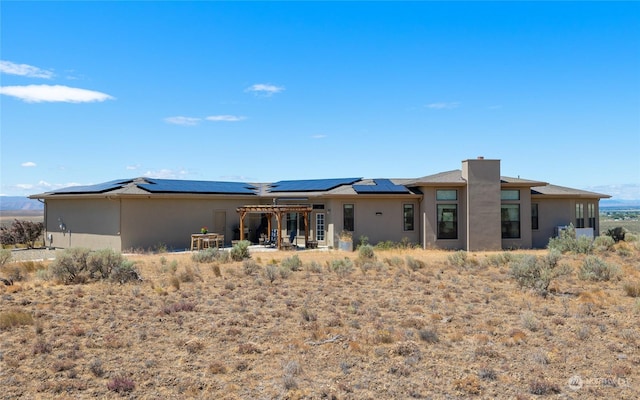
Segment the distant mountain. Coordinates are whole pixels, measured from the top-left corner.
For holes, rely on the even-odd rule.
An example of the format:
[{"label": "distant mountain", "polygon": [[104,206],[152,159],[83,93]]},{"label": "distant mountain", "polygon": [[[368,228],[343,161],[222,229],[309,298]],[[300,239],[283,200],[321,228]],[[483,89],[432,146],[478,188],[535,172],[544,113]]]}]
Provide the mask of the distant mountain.
[{"label": "distant mountain", "polygon": [[604,199],[600,200],[600,209],[615,208],[627,208],[636,209],[640,208],[640,200],[618,200],[611,198],[613,199]]},{"label": "distant mountain", "polygon": [[12,196],[0,196],[0,211],[25,210],[44,210],[44,204],[34,199],[30,199],[26,197]]}]

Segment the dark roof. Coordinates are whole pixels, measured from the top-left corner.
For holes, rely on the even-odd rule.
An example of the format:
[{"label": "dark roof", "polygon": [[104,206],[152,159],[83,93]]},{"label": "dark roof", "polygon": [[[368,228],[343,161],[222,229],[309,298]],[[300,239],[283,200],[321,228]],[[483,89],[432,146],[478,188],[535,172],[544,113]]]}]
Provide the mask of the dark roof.
[{"label": "dark roof", "polygon": [[120,188],[132,182],[134,180],[130,179],[128,180],[115,180],[98,184],[93,185],[77,186],[72,186],[65,188],[60,189],[49,193],[62,194],[79,194],[98,193],[102,193],[116,189]]},{"label": "dark roof", "polygon": [[380,194],[391,193],[410,193],[409,189],[401,185],[397,185],[388,179],[374,179],[372,184],[357,184],[352,185],[353,189],[359,194],[372,193]]},{"label": "dark roof", "polygon": [[544,186],[532,187],[531,192],[532,195],[543,195],[546,197],[573,197],[596,198],[610,198],[610,195],[598,193],[576,189],[560,186],[548,184]]},{"label": "dark roof", "polygon": [[349,185],[362,179],[360,178],[337,178],[333,179],[300,180],[279,181],[270,185],[270,192],[276,193],[277,192],[302,192],[323,191],[327,191],[342,185]]},{"label": "dark roof", "polygon": [[145,180],[149,183],[138,183],[137,186],[149,192],[156,193],[187,193],[210,194],[243,194],[256,195],[255,187],[246,183],[213,181],[172,180],[164,179],[151,179],[149,178]]}]

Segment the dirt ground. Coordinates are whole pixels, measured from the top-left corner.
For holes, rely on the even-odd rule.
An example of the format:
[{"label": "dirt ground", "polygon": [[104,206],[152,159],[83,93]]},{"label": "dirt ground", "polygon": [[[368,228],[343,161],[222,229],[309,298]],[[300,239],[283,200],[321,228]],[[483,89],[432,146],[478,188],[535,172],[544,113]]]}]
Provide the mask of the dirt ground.
[{"label": "dirt ground", "polygon": [[[625,285],[640,284],[640,251],[636,245],[597,256],[621,269],[619,278],[598,283],[579,279],[578,271],[586,256],[564,255],[561,261],[573,271],[552,281],[547,297],[517,285],[507,265],[494,262],[502,253],[468,253],[463,265],[452,262],[458,253],[428,250],[375,250],[375,259],[359,263],[359,254],[336,251],[253,252],[249,261],[225,263],[196,263],[189,253],[177,253],[128,255],[140,272],[141,282],[123,284],[98,282],[76,285],[59,284],[46,273],[49,260],[7,263],[0,271],[0,276],[20,268],[23,278],[10,286],[0,285],[0,395],[1,399],[71,399],[124,397],[138,399],[405,399],[482,398],[529,399],[549,397],[569,399],[601,398],[636,399],[640,392],[640,299],[625,292]],[[300,260],[300,267],[293,271],[282,267]],[[547,251],[531,251],[517,253],[544,255]]]}]

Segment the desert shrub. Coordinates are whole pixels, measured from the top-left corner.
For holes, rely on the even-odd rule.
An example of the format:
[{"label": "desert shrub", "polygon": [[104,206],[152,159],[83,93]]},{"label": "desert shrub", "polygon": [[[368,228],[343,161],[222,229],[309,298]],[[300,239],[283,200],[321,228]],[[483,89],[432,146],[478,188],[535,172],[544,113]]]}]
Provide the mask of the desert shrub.
[{"label": "desert shrub", "polygon": [[292,272],[290,268],[286,266],[281,265],[278,269],[278,272],[280,276],[282,279],[286,279],[290,277]]},{"label": "desert shrub", "polygon": [[425,267],[426,266],[425,262],[414,258],[414,257],[410,256],[406,256],[406,263],[407,265],[412,271],[416,271]]},{"label": "desert shrub", "polygon": [[21,311],[7,311],[3,312],[0,312],[0,330],[6,330],[10,329],[14,327],[26,325],[33,325],[34,321],[32,315],[28,313]]},{"label": "desert shrub", "polygon": [[371,260],[375,259],[375,254],[373,246],[372,246],[368,244],[364,244],[358,247],[358,256],[360,260]]},{"label": "desert shrub", "polygon": [[468,258],[467,257],[467,252],[463,250],[458,250],[451,254],[447,257],[449,264],[458,267],[464,267],[467,263]]},{"label": "desert shrub", "polygon": [[571,270],[569,266],[559,263],[560,257],[557,250],[551,250],[548,255],[541,257],[537,257],[534,255],[526,255],[510,263],[510,268],[511,274],[516,280],[520,287],[524,287],[532,289],[542,295],[546,295],[549,286],[552,280],[559,276],[568,274]]},{"label": "desert shrub", "polygon": [[264,273],[266,278],[272,283],[277,279],[278,275],[278,267],[272,264],[270,264],[265,267],[265,269]]},{"label": "desert shrub", "polygon": [[26,220],[17,220],[16,218],[10,227],[0,227],[0,243],[3,245],[9,245],[24,244],[29,248],[33,248],[36,240],[40,238],[44,229],[44,225],[43,222],[34,222]]},{"label": "desert shrub", "polygon": [[344,277],[348,275],[352,272],[354,268],[353,263],[350,258],[346,258],[342,259],[332,260],[330,266],[331,270],[341,277]]},{"label": "desert shrub", "polygon": [[589,254],[593,251],[593,242],[591,238],[585,236],[577,237],[575,229],[571,223],[567,228],[561,231],[558,236],[550,239],[547,246],[550,250],[554,249],[564,253]]},{"label": "desert shrub", "polygon": [[427,328],[423,329],[420,329],[418,333],[419,336],[422,341],[429,343],[435,343],[439,342],[439,338],[436,330],[432,329],[428,329]]},{"label": "desert shrub", "polygon": [[375,249],[378,250],[388,250],[396,248],[396,244],[394,242],[390,241],[380,241],[375,245]]},{"label": "desert shrub", "polygon": [[113,269],[114,268],[122,264],[124,260],[122,254],[111,249],[102,249],[90,253],[87,257],[87,265],[91,279],[105,279],[109,277]]},{"label": "desert shrub", "polygon": [[127,260],[123,260],[122,263],[114,267],[109,275],[109,281],[116,282],[122,284],[126,282],[142,280],[137,270],[133,261]]},{"label": "desert shrub", "polygon": [[578,275],[581,280],[602,281],[608,281],[616,277],[620,274],[620,269],[617,265],[608,263],[596,256],[587,256],[581,266]]},{"label": "desert shrub", "polygon": [[560,387],[556,384],[542,379],[536,378],[530,382],[529,387],[529,393],[536,395],[546,395],[557,394],[561,392]]},{"label": "desert shrub", "polygon": [[0,268],[12,260],[12,254],[10,250],[6,249],[0,249]]},{"label": "desert shrub", "polygon": [[307,270],[316,273],[321,273],[322,271],[322,266],[317,261],[313,260],[307,267]]},{"label": "desert shrub", "polygon": [[118,375],[111,379],[107,384],[107,389],[116,392],[120,394],[125,394],[134,390],[136,384],[132,380],[127,377],[123,375]]},{"label": "desert shrub", "polygon": [[609,236],[599,236],[594,239],[593,244],[594,251],[603,252],[612,250],[614,247],[615,242],[613,238]]},{"label": "desert shrub", "polygon": [[249,248],[250,242],[247,240],[242,240],[232,247],[230,251],[230,256],[233,261],[241,261],[244,259],[250,258]]},{"label": "desert shrub", "polygon": [[385,262],[390,266],[395,267],[400,267],[404,265],[406,263],[405,262],[401,257],[397,256],[394,256],[390,258],[385,258],[384,261]]},{"label": "desert shrub", "polygon": [[606,233],[607,236],[612,238],[616,244],[617,243],[625,240],[626,231],[624,227],[613,227],[615,228],[608,229]]},{"label": "desert shrub", "polygon": [[487,257],[487,262],[489,265],[500,266],[509,264],[510,262],[514,260],[514,256],[511,253],[505,252],[498,254],[492,254],[488,256]]},{"label": "desert shrub", "polygon": [[51,275],[56,279],[66,284],[79,283],[83,283],[93,279],[108,279],[114,282],[124,283],[125,282],[140,279],[132,261],[127,260],[119,253],[109,249],[104,250],[100,250],[93,252],[86,248],[70,248],[58,253],[50,268]]},{"label": "desert shrub", "polygon": [[640,297],[640,282],[628,282],[623,285],[623,289],[628,297]]},{"label": "desert shrub", "polygon": [[91,250],[87,248],[70,248],[57,253],[55,258],[50,267],[51,273],[54,278],[66,284],[87,282],[89,274],[87,261],[90,254]]},{"label": "desert shrub", "polygon": [[221,253],[217,248],[206,248],[208,249],[201,250],[197,252],[193,253],[191,257],[192,261],[199,263],[210,263],[216,261],[221,261],[219,260]]},{"label": "desert shrub", "polygon": [[255,260],[249,259],[245,259],[243,262],[243,271],[246,275],[250,276],[255,274],[258,273],[261,268],[261,267]]},{"label": "desert shrub", "polygon": [[281,265],[283,267],[285,267],[292,271],[297,271],[301,270],[302,266],[303,265],[301,260],[299,259],[298,255],[293,255],[292,257],[288,257],[282,260]]}]

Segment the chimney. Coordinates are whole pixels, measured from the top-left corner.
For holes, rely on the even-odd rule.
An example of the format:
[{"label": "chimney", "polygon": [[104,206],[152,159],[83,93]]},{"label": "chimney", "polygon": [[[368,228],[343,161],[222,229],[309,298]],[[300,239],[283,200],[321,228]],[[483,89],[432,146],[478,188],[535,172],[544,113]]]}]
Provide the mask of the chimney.
[{"label": "chimney", "polygon": [[477,159],[480,160],[484,160],[484,156],[478,156]]}]

